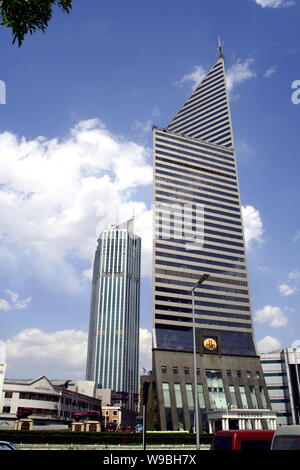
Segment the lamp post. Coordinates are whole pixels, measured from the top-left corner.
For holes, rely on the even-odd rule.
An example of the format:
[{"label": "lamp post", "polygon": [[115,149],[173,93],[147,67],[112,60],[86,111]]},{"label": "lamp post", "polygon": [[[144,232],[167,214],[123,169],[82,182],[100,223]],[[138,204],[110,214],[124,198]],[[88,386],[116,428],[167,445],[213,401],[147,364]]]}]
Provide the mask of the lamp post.
[{"label": "lamp post", "polygon": [[145,452],[146,448],[146,425],[147,427],[146,418],[147,411],[148,395],[150,386],[150,382],[143,382],[142,395],[143,415],[143,449]]},{"label": "lamp post", "polygon": [[196,349],[196,339],[195,316],[195,301],[194,297],[196,288],[208,279],[209,275],[208,274],[204,274],[193,287],[191,290],[192,296],[192,302],[193,324],[193,350],[194,372],[194,392],[195,410],[196,444],[196,449],[200,451],[200,443],[199,420],[199,406],[198,398],[197,375],[197,363],[196,358],[197,360]]},{"label": "lamp post", "polygon": [[228,431],[229,429],[229,409],[231,405],[230,403],[226,403],[227,407],[226,405],[227,409],[227,423],[226,425]]}]

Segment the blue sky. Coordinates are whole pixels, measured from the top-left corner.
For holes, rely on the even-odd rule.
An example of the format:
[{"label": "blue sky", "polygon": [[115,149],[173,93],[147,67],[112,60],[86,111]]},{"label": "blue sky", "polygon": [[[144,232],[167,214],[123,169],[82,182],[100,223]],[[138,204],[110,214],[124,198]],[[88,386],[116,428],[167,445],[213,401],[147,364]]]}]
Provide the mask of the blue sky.
[{"label": "blue sky", "polygon": [[46,34],[39,33],[27,38],[21,48],[11,45],[10,30],[0,29],[1,79],[6,85],[6,104],[0,104],[0,238],[0,338],[6,345],[9,377],[34,377],[41,374],[64,378],[84,376],[85,356],[89,316],[91,263],[96,247],[97,233],[106,225],[136,214],[136,229],[143,237],[143,267],[141,317],[141,366],[150,367],[151,293],[150,271],[151,265],[151,126],[164,127],[188,96],[203,72],[208,70],[217,57],[217,37],[221,36],[224,44],[242,201],[248,242],[248,259],[256,338],[262,351],[291,346],[300,338],[299,302],[300,280],[299,160],[298,156],[300,115],[300,106],[292,103],[292,83],[300,78],[299,3],[280,0],[189,0],[184,3],[174,0],[145,2],[129,1],[100,2],[95,0],[76,0],[70,16],[56,10]]}]

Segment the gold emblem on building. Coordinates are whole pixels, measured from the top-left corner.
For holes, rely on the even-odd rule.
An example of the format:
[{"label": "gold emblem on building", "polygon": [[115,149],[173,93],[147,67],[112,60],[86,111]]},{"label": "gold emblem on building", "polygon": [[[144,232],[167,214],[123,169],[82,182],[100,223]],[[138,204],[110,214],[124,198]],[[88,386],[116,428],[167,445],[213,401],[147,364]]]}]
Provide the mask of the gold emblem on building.
[{"label": "gold emblem on building", "polygon": [[203,344],[205,348],[206,349],[210,351],[216,350],[217,348],[217,343],[215,339],[211,338],[208,338],[204,340]]}]

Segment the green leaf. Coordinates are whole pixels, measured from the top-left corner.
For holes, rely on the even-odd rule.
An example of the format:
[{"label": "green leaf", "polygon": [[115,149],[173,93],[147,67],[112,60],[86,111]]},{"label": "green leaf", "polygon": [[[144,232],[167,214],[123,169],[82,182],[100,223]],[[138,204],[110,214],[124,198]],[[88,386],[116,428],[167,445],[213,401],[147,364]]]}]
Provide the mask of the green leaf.
[{"label": "green leaf", "polygon": [[69,13],[72,7],[73,0],[0,0],[0,7],[1,25],[12,29],[13,43],[18,42],[19,48],[27,34],[32,34],[38,30],[45,32],[52,17],[53,13],[53,7],[57,6],[66,12]]}]

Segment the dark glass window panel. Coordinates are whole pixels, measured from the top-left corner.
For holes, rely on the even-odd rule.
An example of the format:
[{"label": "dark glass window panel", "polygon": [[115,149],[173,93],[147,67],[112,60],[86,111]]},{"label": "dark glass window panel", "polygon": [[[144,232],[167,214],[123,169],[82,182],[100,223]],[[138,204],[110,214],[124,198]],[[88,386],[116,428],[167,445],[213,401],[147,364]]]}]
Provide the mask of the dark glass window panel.
[{"label": "dark glass window panel", "polygon": [[[169,349],[179,351],[193,351],[193,344],[192,327],[178,327],[166,325],[158,325],[157,323],[156,327],[157,347],[163,349]],[[218,333],[220,337],[219,347],[222,354],[245,355],[256,356],[256,351],[251,333],[241,332],[236,332],[219,330],[217,329],[211,329],[211,334]]]}]

